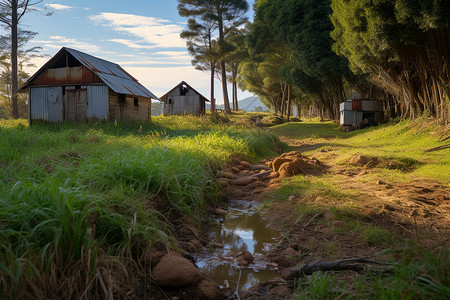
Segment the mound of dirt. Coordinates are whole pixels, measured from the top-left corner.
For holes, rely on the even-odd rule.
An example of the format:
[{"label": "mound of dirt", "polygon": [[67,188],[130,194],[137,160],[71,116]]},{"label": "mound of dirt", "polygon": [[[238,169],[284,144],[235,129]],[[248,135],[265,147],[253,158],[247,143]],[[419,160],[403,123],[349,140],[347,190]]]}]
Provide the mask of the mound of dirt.
[{"label": "mound of dirt", "polygon": [[312,175],[316,175],[323,172],[325,170],[321,164],[317,159],[304,156],[300,152],[296,151],[291,151],[293,152],[284,153],[278,157],[266,163],[267,166],[273,170],[272,174],[270,176],[271,178],[282,177],[291,177],[299,174]]},{"label": "mound of dirt", "polygon": [[377,157],[373,157],[362,155],[356,154],[352,156],[349,161],[349,164],[355,166],[364,166],[367,168],[373,168],[377,166],[380,162],[380,161]]}]

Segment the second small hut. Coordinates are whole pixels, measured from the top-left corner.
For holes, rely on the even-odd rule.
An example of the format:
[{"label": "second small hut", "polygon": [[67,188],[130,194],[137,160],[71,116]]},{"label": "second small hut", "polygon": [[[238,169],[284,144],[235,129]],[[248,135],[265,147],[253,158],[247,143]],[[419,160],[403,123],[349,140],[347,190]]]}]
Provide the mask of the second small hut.
[{"label": "second small hut", "polygon": [[203,115],[206,111],[206,102],[209,102],[209,100],[184,81],[183,81],[177,85],[164,95],[159,98],[160,101],[164,103],[164,116],[170,115],[191,114]]}]

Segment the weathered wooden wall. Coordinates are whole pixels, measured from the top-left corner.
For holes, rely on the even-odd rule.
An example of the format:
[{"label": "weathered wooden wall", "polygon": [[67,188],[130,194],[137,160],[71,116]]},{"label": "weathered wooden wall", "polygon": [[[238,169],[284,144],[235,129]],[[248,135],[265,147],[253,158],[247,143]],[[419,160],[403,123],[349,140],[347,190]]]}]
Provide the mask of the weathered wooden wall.
[{"label": "weathered wooden wall", "polygon": [[[192,90],[189,90],[186,95],[180,96],[180,89],[176,89],[168,95],[167,95],[164,107],[164,115],[189,114],[202,114],[202,108],[200,98],[200,96]],[[172,100],[172,104],[168,104],[170,98]]]},{"label": "weathered wooden wall", "polygon": [[110,120],[136,120],[145,121],[151,119],[151,100],[147,98],[142,97],[138,97],[138,106],[135,106],[134,101],[135,96],[126,95],[124,103],[119,103],[119,95],[110,89],[109,92],[109,112]]}]

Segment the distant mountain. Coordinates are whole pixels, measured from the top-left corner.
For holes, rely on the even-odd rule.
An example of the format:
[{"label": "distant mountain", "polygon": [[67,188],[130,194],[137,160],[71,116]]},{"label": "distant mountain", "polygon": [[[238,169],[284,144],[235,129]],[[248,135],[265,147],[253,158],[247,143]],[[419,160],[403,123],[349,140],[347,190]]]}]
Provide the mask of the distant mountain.
[{"label": "distant mountain", "polygon": [[257,96],[251,96],[253,97],[248,97],[239,101],[238,102],[240,111],[241,110],[250,112],[259,111],[268,111],[268,108],[261,102]]},{"label": "distant mountain", "polygon": [[[268,108],[262,104],[262,103],[257,96],[251,96],[253,97],[248,97],[239,101],[238,100],[239,110],[244,111],[250,112],[261,111],[268,111]],[[218,109],[224,109],[224,105],[222,104],[220,105],[216,105],[217,110]],[[206,105],[206,109],[210,109],[210,105],[208,102]],[[232,103],[229,104],[232,105]]]}]

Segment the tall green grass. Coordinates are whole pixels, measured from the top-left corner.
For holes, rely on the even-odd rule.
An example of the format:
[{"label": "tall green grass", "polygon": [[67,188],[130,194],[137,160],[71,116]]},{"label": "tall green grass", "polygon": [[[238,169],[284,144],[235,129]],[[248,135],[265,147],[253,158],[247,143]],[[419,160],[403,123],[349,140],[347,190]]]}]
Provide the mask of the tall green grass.
[{"label": "tall green grass", "polygon": [[138,272],[147,272],[135,266],[144,266],[146,254],[156,245],[177,247],[170,235],[170,218],[185,216],[199,220],[205,217],[206,203],[216,201],[218,188],[215,174],[218,169],[230,163],[233,158],[254,159],[269,152],[274,143],[268,133],[260,130],[213,122],[208,118],[187,117],[156,118],[151,124],[147,123],[43,124],[28,127],[25,121],[0,121],[0,280],[1,298],[64,298],[70,290],[73,298],[88,298],[101,295],[97,268],[112,268],[118,265],[129,266],[131,261],[136,274],[128,274],[121,284],[127,283],[131,286],[124,290],[123,298],[131,290]]}]

